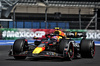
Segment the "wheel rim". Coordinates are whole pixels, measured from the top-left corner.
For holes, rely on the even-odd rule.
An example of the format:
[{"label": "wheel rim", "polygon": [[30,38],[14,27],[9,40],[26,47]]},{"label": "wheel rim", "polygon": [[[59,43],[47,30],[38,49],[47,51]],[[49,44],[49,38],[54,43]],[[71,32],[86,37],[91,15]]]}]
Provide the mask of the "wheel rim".
[{"label": "wheel rim", "polygon": [[72,58],[73,58],[74,54],[74,48],[72,44],[70,44],[69,51],[69,57]]},{"label": "wheel rim", "polygon": [[93,42],[93,47],[91,47],[91,52],[92,58],[95,54],[95,44]]}]

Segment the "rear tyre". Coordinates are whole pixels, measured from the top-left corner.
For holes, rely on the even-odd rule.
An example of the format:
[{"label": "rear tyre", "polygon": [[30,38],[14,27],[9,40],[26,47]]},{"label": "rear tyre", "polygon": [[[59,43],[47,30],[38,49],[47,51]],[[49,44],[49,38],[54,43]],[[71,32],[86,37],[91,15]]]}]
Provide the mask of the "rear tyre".
[{"label": "rear tyre", "polygon": [[[26,40],[25,42],[25,39],[19,39],[15,40],[13,47],[13,55],[16,55],[28,49],[28,45]],[[27,57],[25,56],[14,56],[15,59],[25,59]]]},{"label": "rear tyre", "polygon": [[93,40],[83,39],[81,42],[81,46],[80,44],[81,48],[80,46],[81,52],[81,56],[84,58],[93,58],[95,54],[95,44]]}]

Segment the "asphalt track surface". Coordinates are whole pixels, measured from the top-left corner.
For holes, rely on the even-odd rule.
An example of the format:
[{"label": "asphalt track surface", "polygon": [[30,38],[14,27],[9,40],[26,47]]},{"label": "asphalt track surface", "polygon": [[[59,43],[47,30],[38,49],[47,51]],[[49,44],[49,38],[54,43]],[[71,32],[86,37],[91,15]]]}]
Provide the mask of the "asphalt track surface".
[{"label": "asphalt track surface", "polygon": [[71,61],[63,61],[62,59],[56,58],[39,58],[36,60],[29,58],[24,59],[26,60],[16,60],[12,57],[9,57],[8,54],[9,49],[10,51],[10,46],[0,46],[0,66],[100,66],[100,46],[96,46],[96,53],[94,58],[92,59],[88,58],[74,59]]}]

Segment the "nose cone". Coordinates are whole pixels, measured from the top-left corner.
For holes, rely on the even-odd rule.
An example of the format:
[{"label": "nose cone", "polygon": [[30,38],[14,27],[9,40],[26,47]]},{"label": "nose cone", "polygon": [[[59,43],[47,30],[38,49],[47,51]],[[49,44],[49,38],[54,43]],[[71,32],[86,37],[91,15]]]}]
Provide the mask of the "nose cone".
[{"label": "nose cone", "polygon": [[32,53],[34,54],[38,54],[46,49],[44,48],[46,47],[38,47],[34,49]]}]

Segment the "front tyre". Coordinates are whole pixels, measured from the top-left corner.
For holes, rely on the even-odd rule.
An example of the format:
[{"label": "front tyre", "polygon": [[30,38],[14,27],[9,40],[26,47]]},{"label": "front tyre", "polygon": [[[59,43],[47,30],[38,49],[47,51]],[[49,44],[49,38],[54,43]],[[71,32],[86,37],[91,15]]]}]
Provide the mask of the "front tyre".
[{"label": "front tyre", "polygon": [[[28,48],[27,40],[26,42],[25,39],[18,39],[16,40],[15,41],[13,47],[13,55],[17,55],[24,51],[26,51]],[[15,59],[25,59],[27,57],[25,56],[14,56]]]},{"label": "front tyre", "polygon": [[66,54],[67,56],[65,58],[66,60],[71,61],[74,57],[74,48],[72,43],[70,43],[69,46],[68,52]]},{"label": "front tyre", "polygon": [[70,40],[64,39],[62,40],[61,41],[59,45],[59,52],[63,54],[64,60],[72,61],[71,60],[73,59],[74,55],[74,49],[72,41],[71,43]]}]

